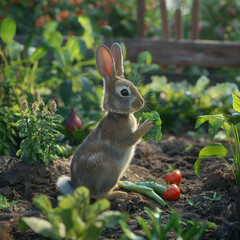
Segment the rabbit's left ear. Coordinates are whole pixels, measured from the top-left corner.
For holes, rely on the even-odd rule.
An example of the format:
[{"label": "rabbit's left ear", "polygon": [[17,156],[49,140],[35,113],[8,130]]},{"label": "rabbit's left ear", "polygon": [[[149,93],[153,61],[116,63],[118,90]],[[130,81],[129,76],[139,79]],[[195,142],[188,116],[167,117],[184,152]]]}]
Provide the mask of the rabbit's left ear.
[{"label": "rabbit's left ear", "polygon": [[123,59],[122,50],[120,44],[116,43],[113,43],[111,47],[111,51],[114,59],[116,72],[116,75],[120,77],[124,77],[124,72]]},{"label": "rabbit's left ear", "polygon": [[111,80],[115,74],[115,65],[111,51],[104,45],[100,45],[97,49],[96,54],[96,63],[100,74],[107,82],[111,82]]}]

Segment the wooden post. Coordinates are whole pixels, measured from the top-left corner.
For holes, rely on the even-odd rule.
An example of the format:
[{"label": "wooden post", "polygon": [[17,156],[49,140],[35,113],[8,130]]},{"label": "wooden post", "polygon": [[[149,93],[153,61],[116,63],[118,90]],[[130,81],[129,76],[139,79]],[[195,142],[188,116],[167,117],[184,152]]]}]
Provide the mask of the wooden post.
[{"label": "wooden post", "polygon": [[163,39],[169,39],[169,31],[168,20],[168,16],[166,7],[166,3],[165,0],[160,0],[160,9],[161,15],[162,27]]},{"label": "wooden post", "polygon": [[[177,40],[181,40],[183,38],[182,21],[181,11],[180,7],[180,5],[178,9],[176,9],[175,14],[175,39]],[[182,67],[178,65],[176,65],[175,72],[177,73],[181,73],[182,71]]]},{"label": "wooden post", "polygon": [[181,10],[179,7],[177,10],[176,8],[175,15],[175,39],[177,40],[181,40],[183,37],[182,19],[181,14]]},{"label": "wooden post", "polygon": [[137,24],[138,32],[138,38],[144,38],[144,28],[145,30],[144,21],[144,15],[145,9],[144,0],[138,0],[138,24],[137,22],[138,26]]},{"label": "wooden post", "polygon": [[199,31],[198,27],[199,19],[199,0],[195,0],[193,1],[192,12],[192,20],[191,33],[192,31],[191,39],[193,40],[197,40],[199,37]]}]

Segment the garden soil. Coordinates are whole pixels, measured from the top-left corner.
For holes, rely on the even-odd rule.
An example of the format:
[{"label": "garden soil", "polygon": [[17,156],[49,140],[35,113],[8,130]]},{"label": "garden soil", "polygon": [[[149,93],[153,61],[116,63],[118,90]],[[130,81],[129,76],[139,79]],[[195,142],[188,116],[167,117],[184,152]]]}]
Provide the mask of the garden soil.
[{"label": "garden soil", "polygon": [[[177,201],[169,201],[170,206],[181,215],[181,219],[185,221],[194,219],[201,222],[206,221],[214,222],[217,226],[217,229],[212,229],[205,234],[203,239],[240,239],[240,188],[236,186],[226,165],[222,160],[216,159],[203,160],[200,169],[200,179],[195,174],[193,168],[195,162],[202,147],[209,143],[208,138],[197,138],[186,136],[177,137],[170,135],[165,135],[159,143],[151,142],[140,142],[137,146],[135,156],[129,168],[122,179],[131,181],[136,183],[143,180],[156,179],[161,183],[164,179],[165,174],[168,170],[169,163],[182,171],[182,180],[180,186],[181,192],[185,197]],[[56,188],[55,184],[58,177],[64,174],[69,174],[70,159],[63,158],[56,161],[47,167],[40,164],[33,164],[25,163],[16,158],[2,156],[0,159],[0,195],[6,196],[9,201],[21,199],[21,204],[16,205],[9,209],[4,210],[0,210],[0,240],[23,239],[47,239],[29,230],[25,233],[20,233],[17,226],[18,219],[23,216],[33,216],[42,217],[41,213],[34,207],[32,201],[33,197],[41,193],[46,194],[51,201],[54,207],[57,205],[57,196],[60,194]],[[131,229],[140,236],[144,236],[144,233],[139,226],[135,217],[141,216],[147,219],[147,215],[143,207],[148,207],[153,210],[157,207],[161,208],[163,213],[163,223],[167,220],[170,215],[170,211],[162,208],[158,203],[151,199],[136,193],[130,192],[127,199],[117,199],[111,202],[111,209],[115,210],[128,212],[130,216],[128,223]],[[119,239],[123,233],[120,227],[105,229],[100,239]],[[211,201],[203,197],[208,196],[212,197],[216,191],[217,196],[222,195],[221,199],[217,201]],[[187,199],[192,200],[195,206],[190,205]],[[169,239],[174,239],[174,234],[169,234]]]}]

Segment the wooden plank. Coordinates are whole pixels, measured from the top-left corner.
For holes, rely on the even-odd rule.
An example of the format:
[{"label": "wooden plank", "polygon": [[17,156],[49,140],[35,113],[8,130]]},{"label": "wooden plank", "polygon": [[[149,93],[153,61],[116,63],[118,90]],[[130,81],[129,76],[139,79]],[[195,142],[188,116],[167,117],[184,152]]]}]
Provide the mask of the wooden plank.
[{"label": "wooden plank", "polygon": [[[139,53],[143,51],[149,51],[152,55],[153,63],[164,65],[170,65],[170,64],[182,66],[189,66],[212,67],[221,67],[225,66],[234,67],[240,67],[240,43],[231,42],[209,41],[200,41],[202,40],[194,41],[189,40],[173,41],[160,40],[140,39],[138,40],[128,39],[123,40],[127,50],[127,59],[136,62]],[[110,46],[114,42],[119,40],[106,40],[105,43]]]},{"label": "wooden plank", "polygon": [[143,4],[145,4],[144,0],[138,0],[138,20],[137,24],[138,32],[138,38],[144,38],[144,28],[145,30],[144,21],[145,5]]},{"label": "wooden plank", "polygon": [[[124,40],[115,39],[111,40],[105,39],[104,43],[109,46],[114,42],[122,42],[126,45],[127,53],[127,59],[136,62],[138,57],[138,54],[143,51],[149,51],[152,55],[153,63],[164,65],[192,66],[211,67],[222,67],[226,66],[233,67],[240,67],[240,43],[236,42],[209,41],[199,40],[195,41],[187,40],[172,41],[166,40],[138,39],[137,40],[131,39],[122,39]],[[28,36],[15,36],[15,40],[21,43],[24,43]],[[34,40],[37,46],[39,43],[39,38],[35,36]],[[68,38],[68,36],[63,38],[65,42]],[[0,38],[0,45],[4,45]]]}]

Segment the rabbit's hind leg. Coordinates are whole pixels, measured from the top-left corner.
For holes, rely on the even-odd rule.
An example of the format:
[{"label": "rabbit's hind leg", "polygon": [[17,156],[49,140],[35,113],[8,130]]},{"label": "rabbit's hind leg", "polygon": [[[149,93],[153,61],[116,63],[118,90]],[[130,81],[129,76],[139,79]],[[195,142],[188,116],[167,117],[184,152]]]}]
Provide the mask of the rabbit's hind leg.
[{"label": "rabbit's hind leg", "polygon": [[117,198],[126,198],[128,197],[128,193],[120,191],[112,191],[108,193],[107,193],[105,197],[106,198],[111,201],[111,200],[115,200]]}]

